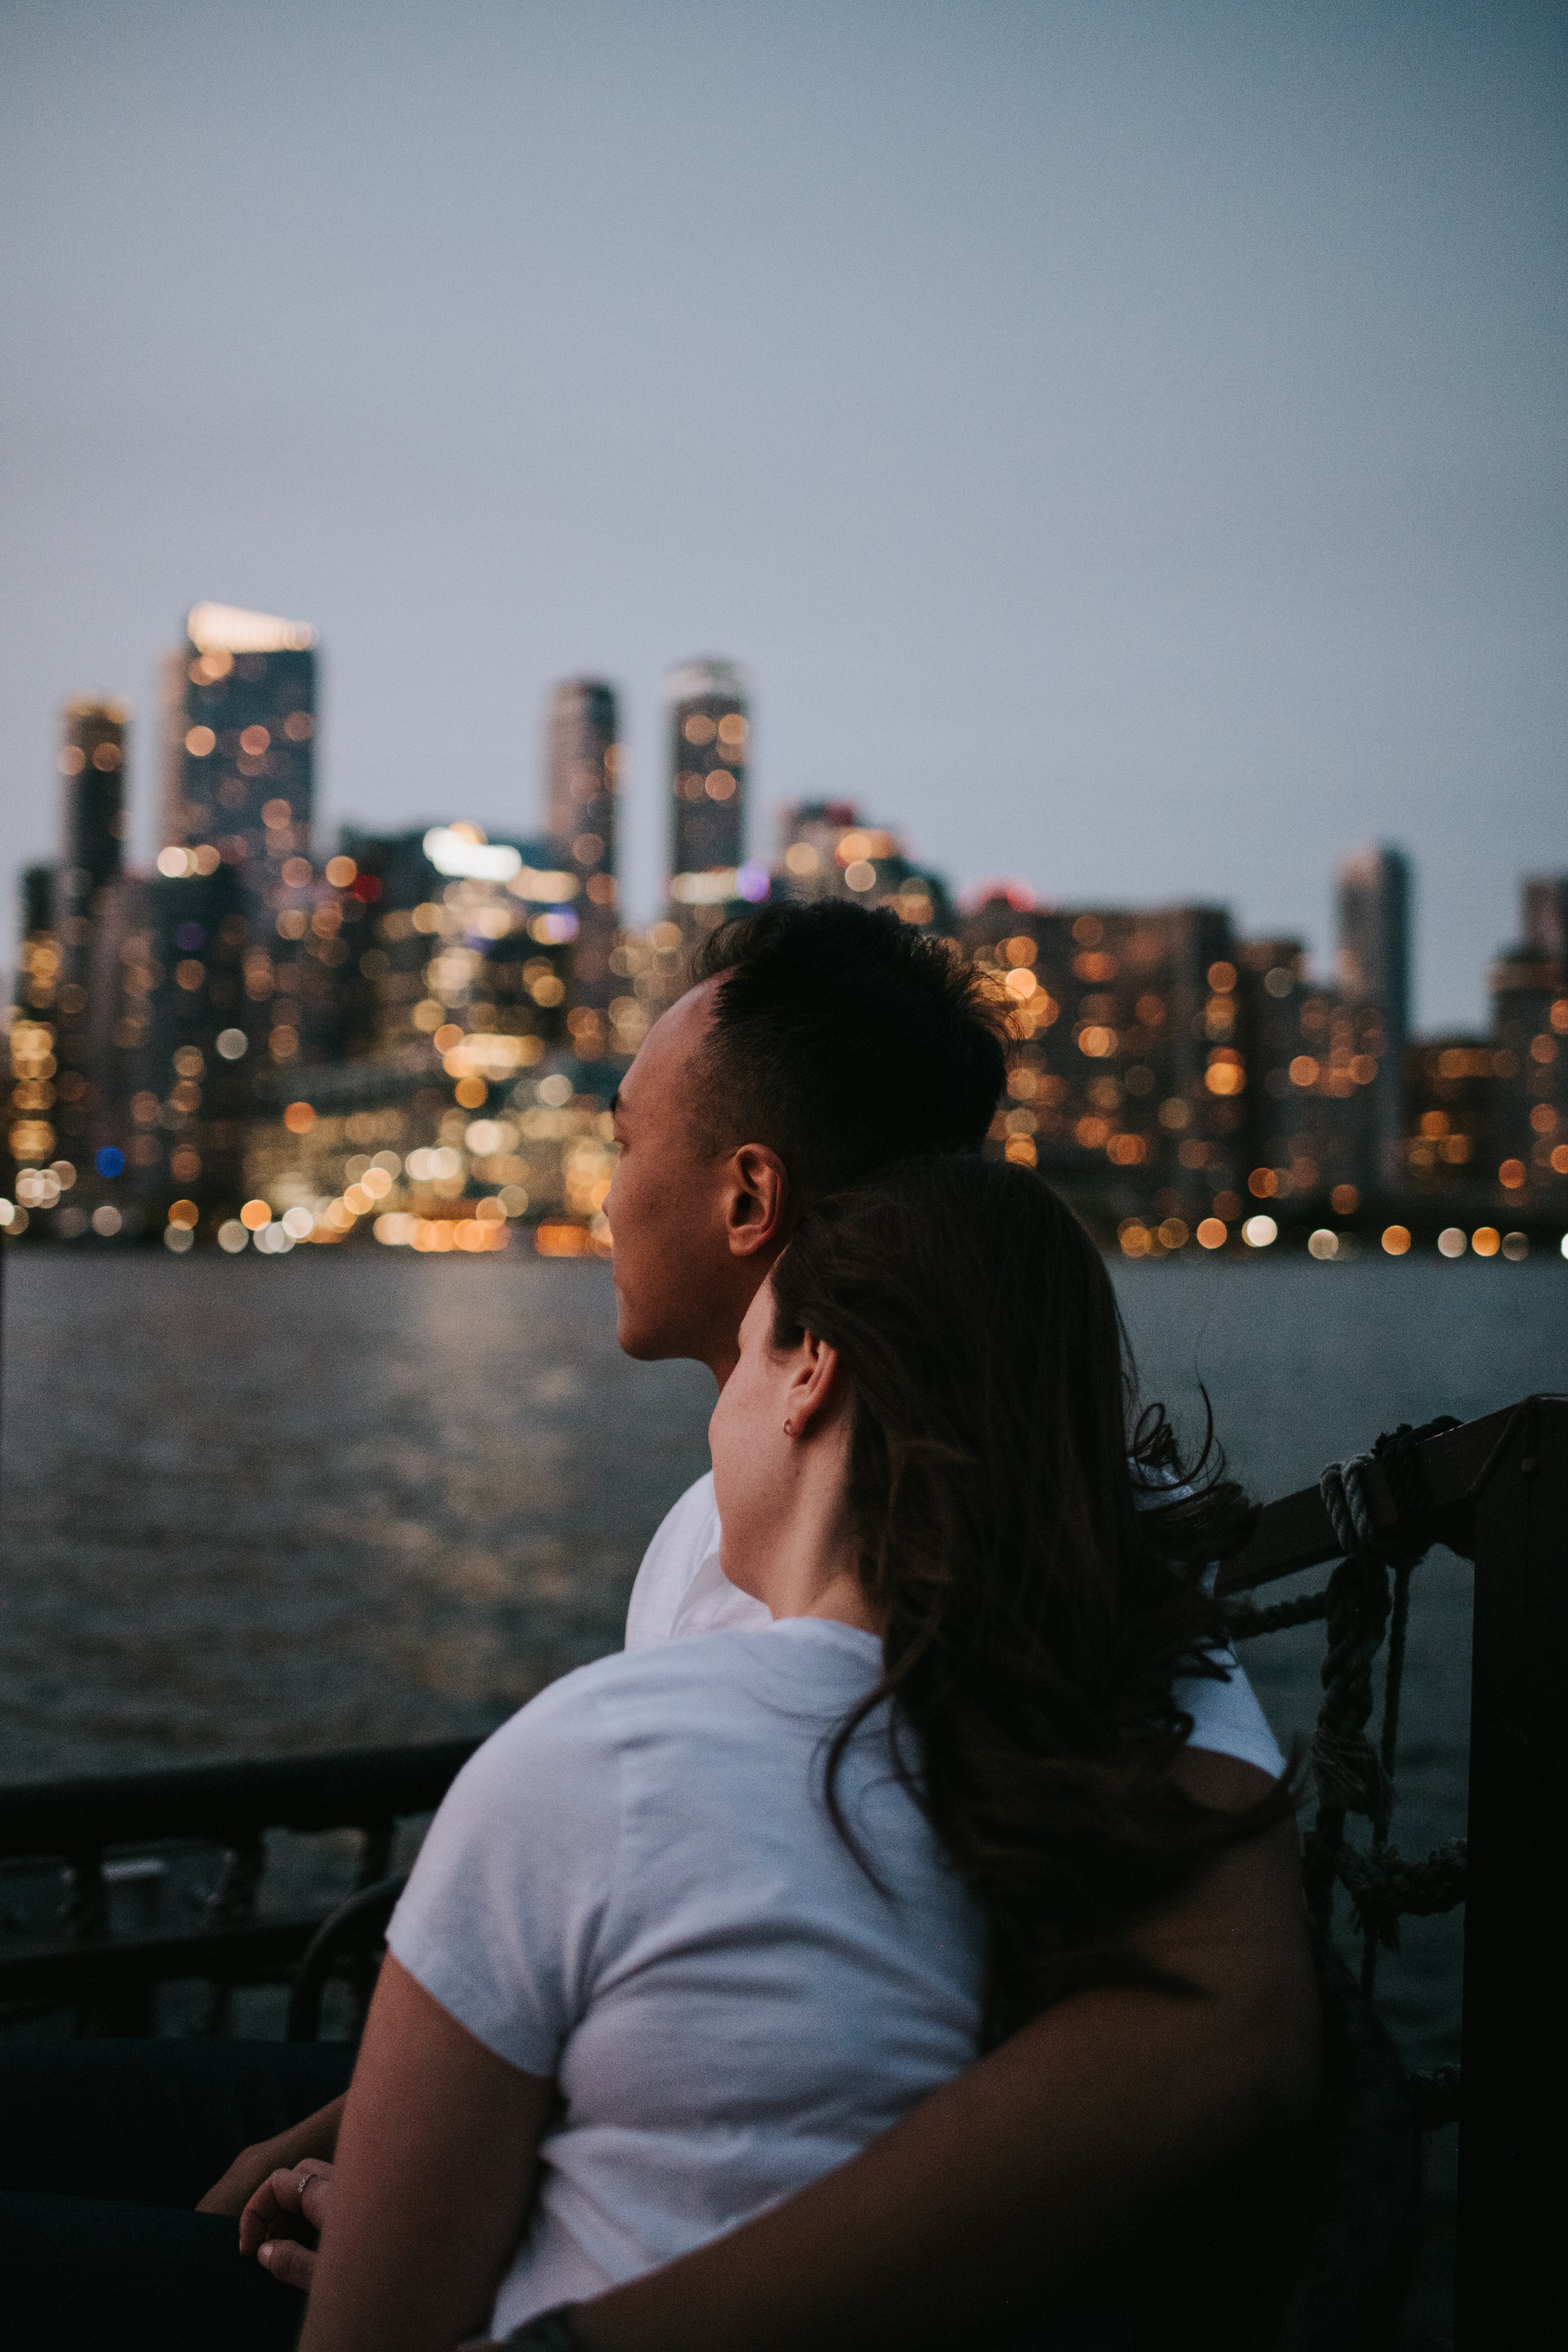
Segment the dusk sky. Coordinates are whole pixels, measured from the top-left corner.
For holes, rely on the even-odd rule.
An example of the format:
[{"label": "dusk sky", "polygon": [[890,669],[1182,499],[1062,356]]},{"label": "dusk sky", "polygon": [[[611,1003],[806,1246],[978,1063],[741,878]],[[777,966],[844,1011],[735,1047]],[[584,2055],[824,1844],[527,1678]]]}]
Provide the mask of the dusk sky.
[{"label": "dusk sky", "polygon": [[205,597],[311,621],[324,646],[320,831],[467,814],[507,833],[538,824],[543,691],[561,674],[602,673],[623,688],[632,758],[624,874],[630,915],[654,912],[665,861],[662,673],[694,654],[741,659],[755,682],[751,847],[769,857],[781,800],[851,797],[960,885],[1007,873],[1061,900],[1227,899],[1247,928],[1293,930],[1328,950],[1333,859],[1369,836],[1402,843],[1418,873],[1417,1013],[1425,1025],[1477,1023],[1489,954],[1513,934],[1518,874],[1566,866],[1563,458],[1568,14],[1553,5],[877,0],[647,1],[0,0],[0,875],[54,850],[58,706],[74,692],[131,698],[139,855],[153,849],[154,661]]}]

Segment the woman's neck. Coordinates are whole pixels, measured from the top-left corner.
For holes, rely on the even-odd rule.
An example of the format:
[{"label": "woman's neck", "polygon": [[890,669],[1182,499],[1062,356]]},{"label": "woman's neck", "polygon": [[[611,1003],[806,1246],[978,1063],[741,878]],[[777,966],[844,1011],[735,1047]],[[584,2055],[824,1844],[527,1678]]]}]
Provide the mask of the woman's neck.
[{"label": "woman's neck", "polygon": [[835,1569],[809,1587],[810,1599],[803,1592],[804,1606],[769,1604],[776,1620],[787,1617],[821,1618],[834,1621],[879,1634],[881,1627],[869,1604],[858,1573],[851,1565]]},{"label": "woman's neck", "polygon": [[775,1620],[815,1617],[832,1620],[873,1632],[881,1630],[868,1602],[858,1572],[858,1547],[839,1482],[821,1476],[804,1477],[767,1527],[738,1531],[734,1545],[727,1529],[722,1539],[721,1566],[730,1580],[763,1602]]}]

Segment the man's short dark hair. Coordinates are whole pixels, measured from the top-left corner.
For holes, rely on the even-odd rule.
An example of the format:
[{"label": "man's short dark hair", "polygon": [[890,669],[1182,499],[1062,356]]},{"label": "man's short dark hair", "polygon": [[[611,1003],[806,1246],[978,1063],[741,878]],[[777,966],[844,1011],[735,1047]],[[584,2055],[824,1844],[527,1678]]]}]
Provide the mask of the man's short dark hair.
[{"label": "man's short dark hair", "polygon": [[700,1073],[701,1129],[716,1150],[748,1139],[777,1150],[799,1193],[811,1198],[857,1181],[883,1166],[916,1154],[977,1149],[987,1131],[1005,1082],[1002,1016],[979,977],[950,943],[925,936],[890,912],[831,902],[770,907],[721,928],[699,950],[692,973],[696,983],[717,979],[712,1024]]}]

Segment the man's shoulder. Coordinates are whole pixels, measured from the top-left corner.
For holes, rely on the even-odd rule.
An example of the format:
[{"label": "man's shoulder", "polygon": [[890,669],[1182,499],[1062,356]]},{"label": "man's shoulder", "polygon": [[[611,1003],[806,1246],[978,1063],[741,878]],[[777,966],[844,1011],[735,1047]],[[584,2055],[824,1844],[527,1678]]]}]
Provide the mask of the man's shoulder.
[{"label": "man's shoulder", "polygon": [[669,1508],[649,1545],[649,1557],[664,1547],[699,1547],[702,1549],[717,1548],[720,1528],[713,1474],[710,1468],[692,1482]]},{"label": "man's shoulder", "polygon": [[641,1562],[628,1607],[626,1643],[630,1650],[668,1639],[681,1603],[704,1559],[718,1553],[721,1531],[710,1470],[694,1481],[668,1510],[651,1540]]}]

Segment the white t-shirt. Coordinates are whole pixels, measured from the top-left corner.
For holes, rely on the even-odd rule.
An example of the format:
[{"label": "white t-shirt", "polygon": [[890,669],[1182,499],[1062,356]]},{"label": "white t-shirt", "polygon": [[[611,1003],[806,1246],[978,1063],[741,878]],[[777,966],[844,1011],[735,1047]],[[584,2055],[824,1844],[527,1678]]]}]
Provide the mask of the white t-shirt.
[{"label": "white t-shirt", "polygon": [[[498,2336],[555,2303],[584,2298],[690,2251],[810,2182],[868,2143],[975,2056],[984,1976],[984,1926],[918,1808],[888,1769],[885,1714],[869,1718],[847,1755],[839,1792],[887,1892],[879,1892],[836,1831],[821,1800],[825,1738],[880,1674],[880,1643],[836,1621],[772,1618],[722,1578],[711,1477],[698,1481],[668,1515],[643,1561],[628,1616],[626,1650],[558,1680],[491,1737],[455,1781],[428,1833],[388,1934],[390,1949],[437,2001],[504,2061],[559,2083],[564,2110],[542,2143],[540,2194],[489,2322]],[[1278,1772],[1283,1762],[1240,1670],[1226,1684],[1202,1679],[1179,1686],[1197,1743]]]},{"label": "white t-shirt", "polygon": [[[710,1472],[694,1483],[670,1509],[651,1540],[638,1571],[628,1607],[626,1639],[627,1650],[717,1630],[763,1627],[772,1622],[763,1604],[729,1582],[720,1566],[720,1525]],[[1184,1678],[1174,1686],[1178,1704],[1194,1719],[1188,1745],[1236,1758],[1274,1776],[1283,1770],[1285,1761],[1246,1674],[1231,1653],[1221,1657],[1229,1675],[1224,1683],[1206,1676]]]},{"label": "white t-shirt", "polygon": [[984,1923],[888,1764],[885,1717],[871,1718],[849,1748],[838,1784],[847,1820],[862,1835],[887,1892],[879,1893],[833,1827],[821,1798],[825,1737],[880,1674],[877,1638],[830,1620],[793,1620],[621,1653],[563,1677],[495,1734],[458,1776],[431,1827],[389,1931],[389,1948],[434,1998],[502,2060],[559,2083],[565,2111],[543,2141],[539,2199],[489,2322],[497,2336],[558,2302],[585,2297],[702,2244],[845,2161],[973,2059],[977,2046],[985,1944]]}]

